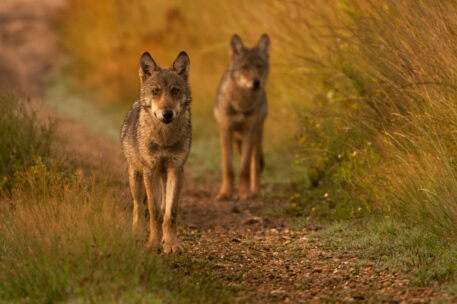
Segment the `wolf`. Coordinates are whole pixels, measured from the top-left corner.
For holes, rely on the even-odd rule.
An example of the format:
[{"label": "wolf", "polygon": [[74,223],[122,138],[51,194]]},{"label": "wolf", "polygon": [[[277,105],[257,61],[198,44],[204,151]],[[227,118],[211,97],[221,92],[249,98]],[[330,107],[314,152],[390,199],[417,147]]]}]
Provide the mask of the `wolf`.
[{"label": "wolf", "polygon": [[191,144],[191,93],[188,81],[190,65],[190,61],[186,52],[182,51],[170,67],[164,68],[159,67],[148,52],[141,54],[139,69],[140,87],[139,98],[130,108],[121,127],[121,139],[124,155],[127,163],[130,189],[133,200],[133,222],[132,227],[135,234],[140,234],[144,228],[145,215],[144,204],[146,200],[149,214],[150,233],[147,246],[158,250],[163,249],[163,253],[173,253],[180,252],[182,248],[178,240],[176,231],[179,195],[183,177],[183,167],[188,157]]},{"label": "wolf", "polygon": [[232,151],[234,146],[241,157],[240,176],[238,193],[240,199],[246,199],[259,193],[260,187],[260,175],[264,165],[262,146],[263,129],[268,111],[266,94],[264,89],[267,81],[269,69],[269,62],[270,40],[268,34],[263,34],[257,44],[251,48],[245,47],[239,35],[234,34],[230,41],[230,63],[220,82],[214,106],[214,115],[219,125],[222,156],[222,183],[216,199],[221,200],[230,199],[233,194],[233,180],[234,176],[232,162]]}]

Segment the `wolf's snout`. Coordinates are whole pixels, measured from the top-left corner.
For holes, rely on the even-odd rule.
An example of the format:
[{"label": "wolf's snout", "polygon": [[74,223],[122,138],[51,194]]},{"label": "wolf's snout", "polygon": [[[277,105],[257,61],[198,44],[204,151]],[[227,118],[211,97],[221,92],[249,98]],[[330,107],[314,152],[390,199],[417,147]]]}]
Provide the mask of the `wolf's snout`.
[{"label": "wolf's snout", "polygon": [[253,84],[253,89],[256,90],[260,87],[260,80],[258,79],[254,79]]},{"label": "wolf's snout", "polygon": [[171,110],[165,110],[163,111],[162,112],[163,121],[166,123],[167,123],[171,122],[173,118],[173,111]]}]

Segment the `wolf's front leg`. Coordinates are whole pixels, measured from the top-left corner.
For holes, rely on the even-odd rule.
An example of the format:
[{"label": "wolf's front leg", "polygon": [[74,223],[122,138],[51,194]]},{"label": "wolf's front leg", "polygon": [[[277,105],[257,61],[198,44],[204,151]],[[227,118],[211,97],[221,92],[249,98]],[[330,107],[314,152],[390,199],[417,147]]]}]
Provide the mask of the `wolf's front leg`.
[{"label": "wolf's front leg", "polygon": [[260,174],[261,176],[263,158],[262,151],[262,129],[257,130],[254,138],[254,142],[251,154],[250,167],[250,190],[252,195],[257,195],[260,190]]},{"label": "wolf's front leg", "polygon": [[220,131],[220,135],[222,158],[222,182],[220,190],[216,198],[218,200],[223,200],[228,199],[232,196],[233,186],[233,178],[234,178],[232,162],[232,149],[233,141],[232,139],[233,135],[231,130],[223,128],[222,127]]},{"label": "wolf's front leg", "polygon": [[176,225],[178,209],[178,202],[182,179],[182,168],[174,168],[168,170],[167,174],[166,193],[166,197],[164,217],[162,229],[163,229],[163,241],[162,239],[164,253],[176,253],[182,251],[182,248],[178,240],[177,236]]},{"label": "wolf's front leg", "polygon": [[243,136],[242,148],[241,155],[240,178],[239,187],[239,195],[240,199],[247,199],[251,197],[250,188],[250,169],[251,157],[254,144],[254,140],[255,138],[252,133],[248,129]]},{"label": "wolf's front leg", "polygon": [[159,207],[161,189],[160,188],[160,181],[159,177],[157,173],[150,169],[145,169],[143,176],[148,202],[148,206],[150,218],[150,234],[147,246],[159,250],[160,248],[160,241],[162,237],[162,228],[161,230],[162,215],[160,211],[160,205]]},{"label": "wolf's front leg", "polygon": [[129,167],[128,174],[129,172],[129,181],[130,189],[133,200],[134,205],[133,210],[133,217],[132,230],[136,237],[140,238],[143,234],[144,224],[145,220],[144,207],[144,199],[145,193],[142,172],[138,171],[133,168]]}]

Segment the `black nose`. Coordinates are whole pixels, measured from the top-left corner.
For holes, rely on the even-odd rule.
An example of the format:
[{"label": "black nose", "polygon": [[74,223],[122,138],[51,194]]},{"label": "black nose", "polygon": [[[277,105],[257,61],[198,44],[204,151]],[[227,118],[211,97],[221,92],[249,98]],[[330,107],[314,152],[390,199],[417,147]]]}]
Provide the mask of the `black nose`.
[{"label": "black nose", "polygon": [[258,79],[254,79],[253,84],[253,89],[258,89],[260,86],[260,81]]},{"label": "black nose", "polygon": [[162,117],[163,117],[165,121],[171,121],[171,120],[173,117],[173,111],[169,110],[164,110],[162,113]]}]

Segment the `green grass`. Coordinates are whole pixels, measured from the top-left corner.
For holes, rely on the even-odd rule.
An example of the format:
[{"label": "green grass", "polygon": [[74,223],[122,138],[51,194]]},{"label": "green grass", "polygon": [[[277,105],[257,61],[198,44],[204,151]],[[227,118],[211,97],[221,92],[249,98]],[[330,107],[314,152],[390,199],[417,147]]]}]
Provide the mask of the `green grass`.
[{"label": "green grass", "polygon": [[457,246],[434,234],[420,227],[411,227],[394,221],[390,218],[370,217],[358,222],[342,222],[329,225],[323,230],[313,233],[310,237],[320,239],[323,243],[325,248],[332,251],[337,255],[343,255],[349,252],[360,258],[360,266],[368,264],[373,265],[377,271],[399,272],[407,276],[411,283],[416,286],[427,286],[444,283],[446,288],[457,288]]}]

